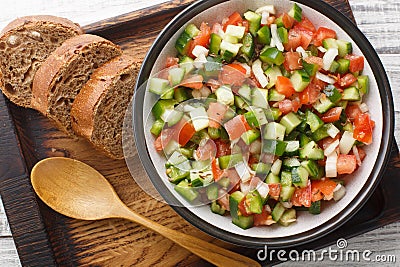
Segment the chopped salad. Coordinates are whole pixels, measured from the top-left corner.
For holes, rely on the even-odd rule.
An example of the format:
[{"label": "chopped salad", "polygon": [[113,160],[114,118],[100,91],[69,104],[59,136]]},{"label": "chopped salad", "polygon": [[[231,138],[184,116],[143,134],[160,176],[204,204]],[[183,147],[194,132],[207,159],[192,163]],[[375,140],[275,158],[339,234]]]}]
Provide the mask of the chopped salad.
[{"label": "chopped salad", "polygon": [[205,21],[200,25],[188,24],[175,42],[176,56],[166,58],[166,69],[148,81],[148,90],[160,97],[152,109],[155,120],[150,130],[155,137],[154,148],[166,156],[166,173],[177,192],[190,203],[210,203],[211,211],[222,216],[230,215],[234,224],[244,229],[256,226],[279,224],[285,226],[295,222],[297,210],[307,210],[314,215],[323,212],[324,201],[339,201],[345,194],[345,176],[356,171],[366,156],[363,147],[372,143],[374,123],[368,112],[368,106],[362,101],[369,89],[369,77],[363,74],[364,57],[353,53],[351,42],[337,38],[335,30],[322,26],[317,28],[302,12],[301,7],[295,3],[291,9],[279,14],[273,5],[262,6],[256,10],[249,10],[242,14],[235,12],[220,22],[210,25]]}]

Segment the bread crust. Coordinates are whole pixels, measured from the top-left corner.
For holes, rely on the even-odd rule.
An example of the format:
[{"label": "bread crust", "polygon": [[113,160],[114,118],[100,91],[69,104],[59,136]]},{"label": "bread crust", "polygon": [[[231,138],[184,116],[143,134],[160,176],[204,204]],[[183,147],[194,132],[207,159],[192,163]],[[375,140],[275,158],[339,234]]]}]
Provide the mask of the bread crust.
[{"label": "bread crust", "polygon": [[[131,56],[124,54],[109,61],[95,71],[75,99],[71,111],[71,115],[72,127],[75,133],[84,137],[91,141],[95,122],[95,115],[102,100],[114,84],[116,79],[121,75],[126,74],[131,72],[131,69],[138,70],[140,66],[140,62],[136,60]],[[116,159],[121,159],[123,157],[112,154],[105,148],[98,144],[90,142],[96,147],[105,152],[110,157]]]},{"label": "bread crust", "polygon": [[67,40],[50,55],[37,71],[33,81],[32,94],[32,101],[31,106],[46,116],[48,113],[49,104],[48,100],[51,93],[51,89],[55,84],[59,75],[64,69],[67,66],[84,50],[90,45],[94,43],[103,43],[108,45],[114,47],[122,52],[119,47],[110,41],[99,36],[88,34],[84,34],[73,37]]}]

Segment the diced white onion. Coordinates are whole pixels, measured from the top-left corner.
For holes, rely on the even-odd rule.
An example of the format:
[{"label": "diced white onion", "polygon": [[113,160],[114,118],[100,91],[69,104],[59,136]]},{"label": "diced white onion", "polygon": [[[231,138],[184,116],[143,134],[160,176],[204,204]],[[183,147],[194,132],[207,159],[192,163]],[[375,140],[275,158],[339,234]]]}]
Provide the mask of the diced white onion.
[{"label": "diced white onion", "polygon": [[276,175],[279,175],[282,165],[282,160],[278,159],[277,158],[271,167],[271,172]]},{"label": "diced white onion", "polygon": [[365,113],[369,111],[369,109],[366,103],[361,103],[359,107],[362,113]]},{"label": "diced white onion", "polygon": [[193,63],[196,68],[199,69],[203,68],[205,62],[206,63],[207,61],[206,56],[204,54],[200,54],[199,57],[196,58]]},{"label": "diced white onion", "polygon": [[275,6],[273,5],[266,5],[264,6],[263,6],[259,8],[255,11],[255,13],[262,14],[263,12],[267,12],[271,14],[275,14],[276,13]]},{"label": "diced white onion", "polygon": [[329,128],[328,127],[327,132],[331,138],[335,138],[336,136],[340,131],[337,127],[332,124],[331,124]]},{"label": "diced white onion", "polygon": [[327,156],[333,153],[338,146],[339,144],[339,140],[336,140],[330,144],[324,151],[324,155]]},{"label": "diced white onion", "polygon": [[334,152],[327,156],[325,168],[326,177],[337,177],[337,160],[338,156],[336,152]]},{"label": "diced white onion", "polygon": [[242,182],[245,183],[249,181],[250,181],[251,177],[252,177],[249,171],[247,164],[241,162],[235,165],[235,169],[241,179]]},{"label": "diced white onion", "polygon": [[337,81],[335,79],[327,75],[320,73],[322,72],[317,72],[316,74],[316,78],[329,84],[333,84]]},{"label": "diced white onion", "polygon": [[278,35],[277,28],[277,24],[271,24],[270,26],[271,30],[271,34],[272,38],[274,41],[276,48],[280,51],[284,51],[284,47]]},{"label": "diced white onion", "polygon": [[339,148],[341,154],[348,154],[352,148],[355,142],[355,140],[353,137],[353,133],[348,131],[345,131],[340,139]]},{"label": "diced white onion", "polygon": [[358,150],[357,146],[353,146],[352,151],[353,149],[353,153],[356,157],[356,159],[358,166],[361,166],[362,164],[360,156]]},{"label": "diced white onion", "polygon": [[317,47],[319,51],[323,53],[327,52],[327,48],[326,50],[323,46],[318,46],[320,47]]},{"label": "diced white onion", "polygon": [[268,82],[268,80],[262,68],[262,64],[261,60],[257,59],[257,60],[253,62],[252,66],[252,70],[256,78],[260,84],[263,88],[267,86]]},{"label": "diced white onion", "polygon": [[288,209],[292,208],[293,204],[289,201],[285,202],[281,202],[284,207]]},{"label": "diced white onion", "polygon": [[269,12],[262,12],[261,17],[261,23],[262,25],[266,25],[267,23],[267,21],[269,17]]},{"label": "diced white onion", "polygon": [[324,53],[323,60],[323,69],[327,71],[329,70],[333,62],[338,54],[338,49],[336,48],[329,48],[325,54]]},{"label": "diced white onion", "polygon": [[333,195],[333,199],[336,201],[338,201],[343,198],[346,192],[346,188],[343,185],[339,184],[338,184],[334,190]]},{"label": "diced white onion", "polygon": [[250,182],[241,182],[240,185],[240,190],[245,196],[249,191],[250,193],[251,187]]},{"label": "diced white onion", "polygon": [[303,58],[304,59],[308,57],[309,56],[308,54],[302,46],[298,46],[296,49],[296,52],[302,53],[301,54]]},{"label": "diced white onion", "polygon": [[202,46],[198,45],[197,45],[193,48],[192,53],[196,58],[198,57],[202,54],[206,56],[208,55],[209,51],[208,49]]},{"label": "diced white onion", "polygon": [[[183,110],[183,111],[187,113],[195,109],[196,108],[188,104],[186,105],[184,105]],[[193,89],[192,94],[196,91],[197,91],[199,90],[194,90]],[[201,96],[200,94],[199,99]]]},{"label": "diced white onion", "polygon": [[257,190],[262,198],[266,198],[268,196],[269,190],[268,184],[264,183],[265,182],[260,182],[257,186]]}]

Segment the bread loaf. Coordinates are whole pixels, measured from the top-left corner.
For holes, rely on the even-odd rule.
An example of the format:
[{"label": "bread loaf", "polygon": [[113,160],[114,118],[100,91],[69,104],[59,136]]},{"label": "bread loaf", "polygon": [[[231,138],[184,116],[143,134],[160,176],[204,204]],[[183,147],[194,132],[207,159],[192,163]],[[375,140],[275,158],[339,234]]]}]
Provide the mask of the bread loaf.
[{"label": "bread loaf", "polygon": [[0,86],[4,94],[13,102],[18,105],[25,107],[30,107],[32,92],[32,82],[35,74],[40,65],[48,56],[52,52],[58,47],[67,39],[83,33],[82,29],[77,25],[67,19],[52,16],[42,15],[36,16],[28,16],[19,18],[13,21],[4,28],[0,34]]},{"label": "bread loaf", "polygon": [[112,158],[120,159],[124,157],[122,147],[122,129],[124,116],[133,94],[135,83],[135,79],[139,70],[140,64],[131,57],[125,54],[106,63],[93,72],[91,77],[76,97],[71,110],[71,117],[73,130],[78,134],[85,137],[96,147],[104,151]]},{"label": "bread loaf", "polygon": [[60,129],[70,134],[73,134],[70,117],[71,106],[76,96],[80,91],[82,87],[89,79],[94,70],[109,60],[122,54],[122,50],[118,46],[107,40],[98,36],[87,34],[83,34],[67,40],[50,55],[42,64],[35,76],[33,83],[32,94],[33,94],[31,106],[55,121]]}]

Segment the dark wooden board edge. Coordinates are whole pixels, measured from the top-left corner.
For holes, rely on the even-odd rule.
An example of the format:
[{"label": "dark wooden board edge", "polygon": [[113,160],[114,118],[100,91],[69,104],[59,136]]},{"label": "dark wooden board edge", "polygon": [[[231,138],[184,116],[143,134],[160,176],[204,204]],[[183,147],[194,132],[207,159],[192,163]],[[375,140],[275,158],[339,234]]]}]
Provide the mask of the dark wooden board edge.
[{"label": "dark wooden board edge", "polygon": [[30,179],[12,116],[9,110],[9,102],[1,92],[0,97],[0,119],[1,123],[0,154],[0,192],[6,213],[19,256],[21,262],[23,266],[55,266],[55,260],[49,239],[36,197],[30,183]]},{"label": "dark wooden board edge", "polygon": [[[20,145],[10,110],[8,102],[1,93],[0,98],[0,118],[2,128],[1,133],[0,151],[8,151],[0,156],[0,191],[22,265],[27,266],[55,266],[55,259],[43,220],[40,206],[30,184],[29,176],[24,157]],[[162,13],[176,14],[194,1],[190,0],[176,0],[160,5],[154,10],[152,7],[105,20],[85,26],[86,31],[100,35],[117,27],[129,27],[146,19],[159,15],[159,10],[163,7]],[[338,230],[338,234],[348,238],[399,220],[395,214],[400,212],[400,208],[395,205],[399,201],[386,201],[384,211],[377,217],[354,227],[342,227]],[[389,179],[393,180],[398,172],[399,164],[398,147],[394,142],[392,159],[379,190],[390,191],[390,184],[385,182]],[[354,17],[347,0],[342,1],[326,1],[354,21]],[[325,238],[311,245],[314,249],[333,244],[336,239]],[[389,197],[399,199],[398,195],[394,194]],[[29,170],[32,163],[28,163]],[[304,247],[298,249],[308,249]],[[18,197],[19,201],[15,202]]]}]

